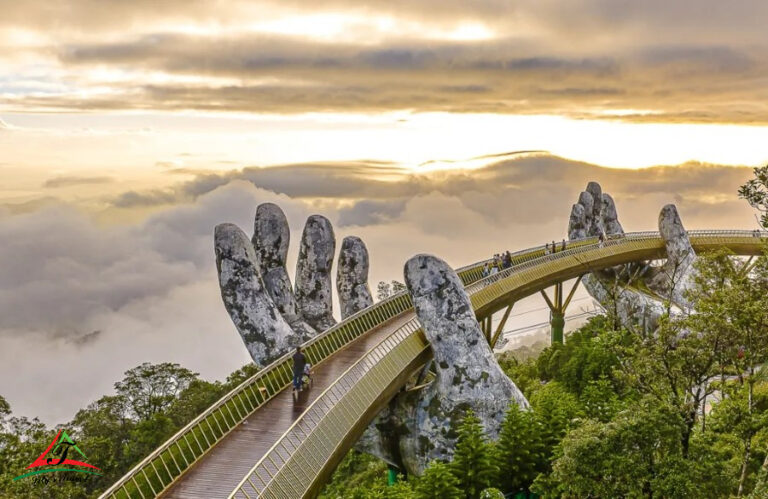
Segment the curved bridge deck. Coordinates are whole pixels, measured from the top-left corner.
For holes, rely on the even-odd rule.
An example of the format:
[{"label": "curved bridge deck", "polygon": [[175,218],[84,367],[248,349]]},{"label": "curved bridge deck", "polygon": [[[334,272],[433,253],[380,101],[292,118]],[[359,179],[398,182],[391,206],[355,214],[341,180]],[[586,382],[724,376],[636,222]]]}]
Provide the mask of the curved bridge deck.
[{"label": "curved bridge deck", "polygon": [[313,374],[313,387],[299,393],[295,401],[291,389],[283,390],[258,410],[253,413],[225,437],[209,452],[186,472],[162,497],[180,499],[226,497],[234,489],[255,463],[261,459],[271,447],[317,397],[350,367],[376,345],[404,324],[412,314],[405,314],[390,320],[352,342],[315,368]]}]

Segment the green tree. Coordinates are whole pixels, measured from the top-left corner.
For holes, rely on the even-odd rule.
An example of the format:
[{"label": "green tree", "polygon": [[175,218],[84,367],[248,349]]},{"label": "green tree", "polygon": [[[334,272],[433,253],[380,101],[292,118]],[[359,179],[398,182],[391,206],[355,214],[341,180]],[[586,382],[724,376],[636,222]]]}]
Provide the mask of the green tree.
[{"label": "green tree", "polygon": [[86,486],[89,491],[93,491],[105,488],[122,476],[137,457],[131,450],[132,446],[132,435],[136,425],[135,421],[129,418],[124,398],[120,396],[104,396],[78,411],[73,419],[67,426],[72,436],[88,456],[90,461],[103,470],[103,477],[95,477],[86,482]]},{"label": "green tree", "polygon": [[[729,397],[715,405],[710,417],[708,427],[723,440],[729,442],[734,450],[732,459],[738,466],[739,483],[736,492],[739,496],[753,488],[763,461],[766,455],[766,434],[768,434],[768,384],[760,383],[753,388],[751,410],[750,409],[748,384],[743,385]],[[747,462],[745,459],[747,446],[751,450]]]},{"label": "green tree", "polygon": [[218,382],[212,383],[198,379],[194,379],[189,384],[167,408],[164,412],[169,415],[176,427],[182,427],[199,415],[223,396],[228,390]]},{"label": "green tree", "polygon": [[392,280],[394,281],[391,281],[392,289],[392,294],[396,294],[406,290],[406,288],[405,284],[396,280]]},{"label": "green tree", "polygon": [[582,409],[576,396],[558,382],[550,382],[536,392],[530,401],[534,409],[533,413],[537,427],[537,434],[540,435],[544,462],[549,462],[556,451],[557,446],[568,430],[575,425],[582,416]]},{"label": "green tree", "polygon": [[750,205],[761,213],[760,222],[764,228],[768,228],[768,165],[753,169],[754,178],[741,186],[738,192],[740,197],[746,200]]},{"label": "green tree", "polygon": [[657,473],[671,457],[680,455],[679,427],[682,422],[674,411],[659,407],[655,401],[645,401],[643,405],[632,408],[619,414],[617,418],[607,424],[591,419],[569,432],[562,441],[562,454],[554,463],[552,475],[556,489],[543,489],[538,481],[534,487],[536,491],[550,496],[561,494],[567,497],[653,497],[653,481]]},{"label": "green tree", "polygon": [[227,393],[238,386],[245,381],[249,379],[260,371],[260,367],[253,363],[248,363],[239,369],[231,373],[226,379],[223,385],[223,391],[222,395]]},{"label": "green tree", "polygon": [[167,362],[159,364],[144,363],[125,372],[125,378],[115,384],[115,389],[118,395],[124,397],[130,414],[142,420],[148,420],[155,414],[165,411],[188,385],[197,378],[197,374],[177,364]]},{"label": "green tree", "polygon": [[[737,495],[744,494],[753,455],[752,442],[758,425],[755,420],[760,418],[755,409],[754,386],[765,376],[756,369],[768,361],[768,259],[761,255],[753,264],[739,264],[724,250],[699,259],[695,287],[689,295],[695,305],[697,313],[690,316],[686,322],[695,339],[702,338],[706,340],[704,347],[712,350],[714,368],[710,369],[709,376],[719,373],[724,380],[726,372],[735,373],[738,379],[738,386],[746,388],[745,401],[745,418],[750,421],[741,433],[744,449],[738,490]],[[726,389],[728,385],[721,380],[721,386]]]},{"label": "green tree", "polygon": [[380,301],[385,299],[402,291],[406,291],[406,286],[402,283],[398,281],[394,280],[389,283],[384,281],[380,281],[377,286],[377,293],[376,291],[377,300]]},{"label": "green tree", "polygon": [[525,411],[521,410],[518,405],[513,403],[508,410],[501,428],[497,448],[499,472],[495,481],[495,485],[505,492],[515,492],[528,490],[542,467],[544,460],[544,451],[538,426],[538,423],[531,410]]},{"label": "green tree", "polygon": [[504,499],[504,494],[499,489],[491,487],[486,489],[481,492],[480,499]]},{"label": "green tree", "polygon": [[417,499],[460,499],[466,496],[462,491],[459,480],[455,477],[451,466],[439,461],[433,461],[427,468],[422,476],[417,481],[414,492]]},{"label": "green tree", "polygon": [[603,422],[610,421],[621,408],[622,403],[609,380],[605,378],[601,378],[596,380],[590,380],[584,388],[579,399],[585,415],[588,418],[596,419]]},{"label": "green tree", "polygon": [[392,295],[391,285],[384,281],[380,281],[377,285],[376,297],[378,301],[382,301]]},{"label": "green tree", "polygon": [[472,410],[468,410],[457,430],[457,441],[455,446],[453,460],[450,465],[454,476],[458,479],[460,487],[464,492],[467,499],[477,499],[482,490],[491,486],[498,473],[498,468],[495,462],[493,445],[487,442],[481,422],[474,414]]},{"label": "green tree", "polygon": [[0,425],[4,424],[6,419],[11,413],[11,406],[4,397],[0,396]]},{"label": "green tree", "polygon": [[499,365],[505,373],[516,385],[529,400],[535,390],[541,387],[542,383],[538,375],[538,371],[535,358],[529,358],[525,360],[520,360],[511,352],[506,352],[501,354],[498,358]]},{"label": "green tree", "polygon": [[362,499],[369,497],[374,497],[378,494],[382,494],[386,484],[387,466],[384,462],[368,454],[362,453],[355,450],[350,450],[335,470],[330,480],[321,493],[320,498],[335,499],[339,498]]},{"label": "green tree", "polygon": [[607,379],[612,381],[618,389],[618,384],[613,377],[613,373],[618,364],[618,360],[615,352],[605,340],[604,333],[610,329],[611,325],[605,316],[601,315],[592,318],[583,326],[570,334],[565,344],[556,343],[541,353],[536,362],[540,379],[558,381],[574,394],[580,394],[589,382],[599,379]]}]

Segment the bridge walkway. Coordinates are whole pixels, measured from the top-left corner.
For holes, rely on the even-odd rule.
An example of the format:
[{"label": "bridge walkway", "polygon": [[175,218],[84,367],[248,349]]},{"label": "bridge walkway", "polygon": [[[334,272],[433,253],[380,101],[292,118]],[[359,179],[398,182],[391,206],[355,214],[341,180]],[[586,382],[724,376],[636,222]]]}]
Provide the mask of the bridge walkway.
[{"label": "bridge walkway", "polygon": [[382,324],[377,328],[358,338],[326,360],[314,367],[312,388],[299,393],[295,401],[291,390],[283,390],[234,429],[184,474],[160,497],[178,499],[190,499],[227,497],[240,481],[292,424],[319,395],[367,352],[413,317],[413,312],[406,312]]}]

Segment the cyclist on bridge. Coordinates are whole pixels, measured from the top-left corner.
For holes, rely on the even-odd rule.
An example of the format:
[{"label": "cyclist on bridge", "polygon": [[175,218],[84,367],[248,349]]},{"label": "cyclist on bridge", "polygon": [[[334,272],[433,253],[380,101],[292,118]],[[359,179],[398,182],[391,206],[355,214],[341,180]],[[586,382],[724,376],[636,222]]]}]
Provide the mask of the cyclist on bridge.
[{"label": "cyclist on bridge", "polygon": [[306,360],[304,355],[301,350],[300,346],[296,346],[296,352],[293,356],[293,391],[301,390],[302,382],[302,378],[304,374],[304,369],[306,364]]}]

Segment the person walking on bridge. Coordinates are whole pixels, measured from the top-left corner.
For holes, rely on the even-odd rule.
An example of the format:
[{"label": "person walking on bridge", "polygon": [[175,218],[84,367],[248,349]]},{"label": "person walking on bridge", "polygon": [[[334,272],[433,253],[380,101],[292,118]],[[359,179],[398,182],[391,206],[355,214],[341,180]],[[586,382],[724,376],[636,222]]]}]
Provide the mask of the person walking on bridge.
[{"label": "person walking on bridge", "polygon": [[293,356],[293,391],[301,390],[302,381],[302,377],[304,374],[304,369],[306,364],[306,360],[304,355],[301,350],[300,346],[296,346],[296,352]]}]

